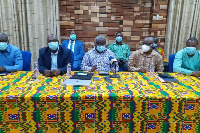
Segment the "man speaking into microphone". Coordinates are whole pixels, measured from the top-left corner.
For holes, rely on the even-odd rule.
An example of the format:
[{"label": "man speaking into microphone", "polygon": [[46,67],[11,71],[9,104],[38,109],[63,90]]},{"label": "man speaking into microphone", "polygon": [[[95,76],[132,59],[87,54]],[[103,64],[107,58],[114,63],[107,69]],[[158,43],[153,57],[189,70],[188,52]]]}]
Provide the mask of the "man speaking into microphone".
[{"label": "man speaking into microphone", "polygon": [[[115,58],[115,57],[114,53],[106,48],[106,38],[103,36],[97,36],[95,39],[95,48],[94,48],[87,52],[83,58],[81,66],[81,69],[84,71],[107,71],[107,72],[111,70],[112,67],[114,70],[115,65],[113,63]],[[118,70],[118,64],[115,64],[117,65],[116,67]]]}]

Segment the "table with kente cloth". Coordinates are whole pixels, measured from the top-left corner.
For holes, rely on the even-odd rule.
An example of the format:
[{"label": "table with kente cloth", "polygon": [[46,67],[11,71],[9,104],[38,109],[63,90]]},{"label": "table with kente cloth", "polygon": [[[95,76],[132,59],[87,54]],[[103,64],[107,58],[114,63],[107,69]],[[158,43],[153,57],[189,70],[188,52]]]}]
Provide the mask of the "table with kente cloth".
[{"label": "table with kente cloth", "polygon": [[118,79],[105,80],[103,76],[99,76],[96,72],[94,76],[99,77],[100,81],[92,81],[91,86],[62,86],[61,84],[66,77],[62,76],[50,78],[41,75],[35,80],[32,79],[33,72],[20,71],[20,72],[11,73],[6,76],[0,77],[0,133],[200,133],[200,80],[194,77],[173,73],[169,73],[179,80],[179,83],[161,83],[156,76],[149,78],[148,73],[126,72],[119,73],[121,77]]}]

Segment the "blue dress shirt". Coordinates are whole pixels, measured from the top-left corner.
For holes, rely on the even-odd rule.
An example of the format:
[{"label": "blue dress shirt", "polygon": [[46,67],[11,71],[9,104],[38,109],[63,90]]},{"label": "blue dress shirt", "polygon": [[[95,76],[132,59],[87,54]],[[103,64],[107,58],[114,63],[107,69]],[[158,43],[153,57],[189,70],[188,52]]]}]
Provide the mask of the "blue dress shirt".
[{"label": "blue dress shirt", "polygon": [[22,70],[23,66],[23,61],[22,54],[19,48],[10,44],[8,44],[8,48],[4,51],[0,51],[0,66],[5,67],[7,72],[10,72]]},{"label": "blue dress shirt", "polygon": [[58,68],[57,65],[57,60],[59,48],[58,46],[58,49],[56,53],[51,52],[51,70],[57,69]]}]

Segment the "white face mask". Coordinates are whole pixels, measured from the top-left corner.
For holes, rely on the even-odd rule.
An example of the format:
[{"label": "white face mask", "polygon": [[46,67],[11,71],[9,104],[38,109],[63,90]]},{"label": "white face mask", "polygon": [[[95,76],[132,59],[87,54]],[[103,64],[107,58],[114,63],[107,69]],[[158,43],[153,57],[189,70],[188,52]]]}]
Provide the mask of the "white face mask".
[{"label": "white face mask", "polygon": [[150,50],[150,46],[146,45],[142,45],[142,51],[145,52],[149,51]]}]

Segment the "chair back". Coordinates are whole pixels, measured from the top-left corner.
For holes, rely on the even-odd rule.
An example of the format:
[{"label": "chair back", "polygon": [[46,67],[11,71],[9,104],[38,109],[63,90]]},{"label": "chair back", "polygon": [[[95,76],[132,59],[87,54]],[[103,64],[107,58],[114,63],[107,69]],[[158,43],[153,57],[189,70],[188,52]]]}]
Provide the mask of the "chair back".
[{"label": "chair back", "polygon": [[171,54],[170,56],[169,54],[169,72],[173,72],[173,63],[175,58],[175,54]]},{"label": "chair back", "polygon": [[22,71],[30,71],[31,63],[31,52],[27,51],[21,51],[23,60],[23,67]]}]

